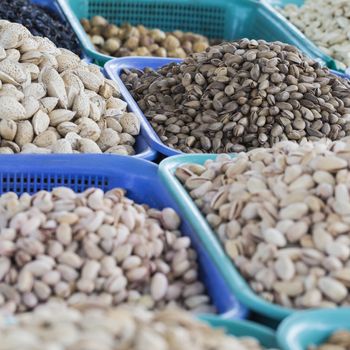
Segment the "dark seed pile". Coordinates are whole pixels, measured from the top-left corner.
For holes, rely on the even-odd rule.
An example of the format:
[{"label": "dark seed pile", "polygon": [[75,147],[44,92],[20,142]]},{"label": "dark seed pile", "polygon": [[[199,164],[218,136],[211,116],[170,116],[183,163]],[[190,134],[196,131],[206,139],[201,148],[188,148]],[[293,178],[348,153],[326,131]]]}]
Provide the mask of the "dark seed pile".
[{"label": "dark seed pile", "polygon": [[328,69],[321,67],[319,63],[307,57],[294,47],[280,42],[271,42],[243,39],[242,40],[209,47],[205,52],[193,54],[181,64],[169,64],[157,70],[133,71],[125,70],[122,79],[159,136],[166,145],[186,153],[220,153],[244,151],[259,147],[269,147],[280,141],[289,140],[300,142],[305,139],[314,140],[325,137],[336,140],[350,134],[350,83],[330,73]]},{"label": "dark seed pile", "polygon": [[33,35],[38,36],[46,37],[56,44],[57,47],[62,47],[68,49],[81,56],[81,51],[78,40],[74,32],[68,23],[62,23],[61,19],[57,16],[54,12],[34,4],[31,4],[29,0],[0,0],[0,19],[8,20],[12,22],[20,23],[29,29]]}]

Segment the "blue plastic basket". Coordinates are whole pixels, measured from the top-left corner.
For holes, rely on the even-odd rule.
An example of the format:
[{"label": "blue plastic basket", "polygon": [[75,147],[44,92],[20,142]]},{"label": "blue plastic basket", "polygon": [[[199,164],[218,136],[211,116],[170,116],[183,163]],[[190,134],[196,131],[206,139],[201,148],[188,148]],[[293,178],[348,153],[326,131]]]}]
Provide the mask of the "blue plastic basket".
[{"label": "blue plastic basket", "polygon": [[[145,138],[150,146],[162,154],[168,156],[183,154],[183,152],[174,149],[164,144],[160,139],[156,132],[151,125],[133,97],[131,95],[120,77],[121,74],[124,69],[135,69],[142,70],[145,68],[157,69],[169,63],[181,63],[183,59],[167,58],[143,57],[126,57],[124,58],[116,58],[107,62],[104,67],[108,75],[114,80],[115,80],[120,88],[121,93],[123,97],[128,104],[131,111],[135,113],[140,118],[142,127],[141,133]],[[343,78],[350,79],[350,76],[336,71],[331,71],[331,72]]]},{"label": "blue plastic basket", "polygon": [[167,64],[175,62],[179,63],[183,61],[180,59],[169,58],[139,57],[127,57],[125,58],[117,58],[107,62],[104,67],[107,73],[112,79],[116,81],[119,86],[122,95],[124,99],[128,104],[131,111],[135,113],[140,118],[142,127],[141,129],[141,133],[145,138],[150,146],[158,152],[167,156],[170,156],[183,153],[178,151],[165,145],[160,139],[156,132],[153,128],[124,84],[121,79],[120,76],[124,68],[133,68],[142,70],[147,67],[157,69]]},{"label": "blue plastic basket", "polygon": [[350,308],[338,308],[336,309],[329,309],[306,311],[296,313],[284,320],[278,328],[277,335],[278,343],[283,350],[307,350],[310,345],[318,345],[324,342],[334,331],[341,330],[350,330]]},{"label": "blue plastic basket", "polygon": [[219,314],[226,318],[245,318],[247,314],[247,309],[240,304],[229,290],[227,285],[189,224],[182,216],[179,208],[157,176],[157,166],[150,162],[130,157],[105,155],[82,155],[78,157],[71,155],[54,155],[46,157],[34,155],[19,155],[15,157],[7,156],[0,156],[0,193],[13,191],[19,194],[25,192],[34,193],[40,190],[50,190],[58,186],[66,186],[80,193],[90,187],[96,187],[106,190],[117,187],[121,187],[127,190],[127,196],[139,203],[145,203],[155,208],[173,207],[182,217],[181,230],[191,238],[193,246],[198,254],[200,273],[200,279],[204,282],[208,293]]}]

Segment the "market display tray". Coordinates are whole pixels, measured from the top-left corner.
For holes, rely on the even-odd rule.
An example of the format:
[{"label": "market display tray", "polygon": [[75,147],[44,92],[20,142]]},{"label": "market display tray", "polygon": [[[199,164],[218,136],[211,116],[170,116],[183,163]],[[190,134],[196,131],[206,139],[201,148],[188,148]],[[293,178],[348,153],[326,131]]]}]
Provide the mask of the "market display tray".
[{"label": "market display tray", "polygon": [[[118,85],[124,100],[128,103],[130,110],[136,114],[141,119],[141,134],[153,149],[166,156],[178,155],[183,153],[164,144],[160,139],[156,132],[151,125],[144,114],[139,107],[137,103],[130,93],[121,79],[121,75],[124,69],[134,69],[141,70],[148,68],[157,69],[167,64],[174,63],[180,63],[184,60],[173,58],[147,57],[126,57],[124,58],[116,58],[107,62],[104,67],[105,70],[111,79],[113,79]],[[350,78],[348,75],[332,70],[332,73],[346,79]]]},{"label": "market display tray", "polygon": [[256,0],[218,0],[214,1],[208,0],[56,0],[77,35],[86,54],[94,59],[96,63],[102,65],[113,57],[101,53],[96,50],[80,23],[81,18],[90,18],[96,15],[104,16],[109,22],[119,25],[126,22],[136,25],[142,24],[150,28],[159,28],[165,31],[182,30],[204,35],[212,39],[225,40],[235,40],[240,38],[261,39],[268,41],[280,41],[294,45],[309,56],[322,62],[331,68],[336,68],[334,60],[317,50],[287,25],[285,19],[267,3]]},{"label": "market display tray", "polygon": [[201,242],[204,248],[222,274],[231,291],[237,298],[241,302],[252,310],[262,315],[271,320],[279,321],[292,314],[295,310],[271,303],[259,296],[251,289],[234,264],[225,252],[223,247],[216,235],[207,222],[182,184],[178,181],[174,175],[175,170],[180,166],[189,163],[204,164],[207,159],[216,159],[217,155],[209,154],[211,155],[180,155],[168,158],[162,161],[159,166],[159,175],[165,185],[182,212]]},{"label": "market display tray", "polygon": [[229,289],[219,270],[212,261],[203,245],[187,220],[158,177],[157,173],[158,167],[153,163],[143,160],[130,157],[114,155],[82,155],[78,157],[71,155],[52,155],[48,156],[26,155],[19,155],[15,157],[0,155],[0,194],[10,191],[20,194],[25,192],[34,193],[40,190],[51,190],[55,187],[65,186],[79,192],[91,187],[96,187],[107,190],[117,187],[121,187],[127,190],[127,196],[139,203],[144,203],[159,209],[166,207],[171,207],[179,213],[182,219],[181,231],[191,238],[193,247],[198,254],[200,278],[205,285],[209,296],[222,317],[231,319],[247,317],[247,309],[239,302]]}]

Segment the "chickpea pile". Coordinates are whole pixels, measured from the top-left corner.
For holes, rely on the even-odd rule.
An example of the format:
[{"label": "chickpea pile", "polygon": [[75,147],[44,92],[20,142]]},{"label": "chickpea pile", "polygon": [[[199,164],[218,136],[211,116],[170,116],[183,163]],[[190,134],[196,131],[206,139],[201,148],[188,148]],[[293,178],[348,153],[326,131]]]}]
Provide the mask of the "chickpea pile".
[{"label": "chickpea pile", "polygon": [[99,52],[116,57],[131,56],[146,56],[169,57],[185,58],[190,54],[204,51],[209,45],[209,40],[207,37],[189,32],[183,32],[178,30],[171,32],[165,32],[159,29],[151,29],[141,25],[134,26],[129,23],[125,23],[119,27],[117,25],[109,23],[103,16],[94,16],[89,20],[84,18],[81,21],[82,26],[89,36],[91,41]]}]

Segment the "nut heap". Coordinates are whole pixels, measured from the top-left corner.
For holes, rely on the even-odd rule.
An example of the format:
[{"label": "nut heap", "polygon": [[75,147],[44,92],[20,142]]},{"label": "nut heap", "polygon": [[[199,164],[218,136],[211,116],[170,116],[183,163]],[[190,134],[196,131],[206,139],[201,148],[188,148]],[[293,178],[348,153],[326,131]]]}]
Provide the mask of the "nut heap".
[{"label": "nut heap", "polygon": [[51,192],[41,191],[32,196],[26,193],[18,197],[13,191],[0,196],[0,309],[12,312],[22,312],[34,309],[37,305],[53,299],[60,299],[71,305],[79,303],[90,302],[106,305],[117,305],[121,303],[131,303],[151,309],[175,305],[197,312],[214,312],[213,307],[209,306],[209,298],[204,293],[204,286],[198,279],[197,259],[196,252],[190,248],[191,241],[179,231],[180,220],[174,209],[166,208],[161,211],[137,204],[126,197],[123,189],[115,189],[105,193],[99,189],[90,189],[80,194],[74,193],[70,188],[60,187]]},{"label": "nut heap", "polygon": [[98,66],[84,64],[77,55],[65,49],[58,49],[49,39],[33,36],[23,25],[0,20],[0,154],[25,153],[103,153],[134,154],[135,136],[139,134],[140,122],[134,114],[126,112],[127,104],[119,98],[119,90],[111,80],[105,79]]},{"label": "nut heap", "polygon": [[294,4],[287,4],[281,11],[283,15],[295,25],[325,53],[339,61],[340,67],[344,69],[350,65],[350,35],[349,31],[350,21],[350,2],[347,0],[306,0],[303,5],[299,7]]},{"label": "nut heap", "polygon": [[292,308],[330,307],[350,304],[350,157],[350,136],[340,141],[323,140],[316,142],[304,142],[299,145],[290,141],[282,142],[269,149],[262,148],[239,154],[236,158],[232,159],[225,155],[219,156],[216,161],[209,160],[203,165],[191,164],[180,167],[176,170],[176,176],[184,185],[225,247],[226,251],[253,290],[268,301]]},{"label": "nut heap", "polygon": [[317,346],[311,346],[307,349],[312,350],[346,350],[350,348],[350,331],[346,330],[341,330],[333,333],[327,340],[324,344]]},{"label": "nut heap", "polygon": [[152,312],[137,308],[129,308],[123,307],[107,309],[84,305],[78,308],[70,308],[57,304],[39,306],[34,312],[18,315],[8,324],[6,316],[0,317],[0,350],[27,350],[46,349],[75,350],[115,350],[119,349],[138,350],[168,350],[185,349],[208,350],[214,349],[219,350],[264,350],[255,337],[246,337],[238,338],[226,335],[220,330],[215,330],[197,320],[187,313],[176,309]]},{"label": "nut heap", "polygon": [[324,137],[334,140],[339,139],[349,134],[350,106],[350,86],[348,82],[331,74],[327,68],[321,68],[318,63],[299,52],[295,47],[277,42],[269,42],[243,39],[239,41],[210,47],[206,52],[192,55],[181,64],[170,64],[156,71],[148,69],[143,72],[135,71],[125,71],[122,78],[160,138],[166,145],[184,152],[203,152],[220,153],[244,151],[258,147],[269,147],[279,141],[284,140],[300,141],[304,139],[313,140]]},{"label": "nut heap", "polygon": [[62,21],[58,14],[55,13],[45,6],[38,5],[38,3],[48,4],[50,1],[46,1],[16,0],[1,0],[0,5],[0,18],[6,20],[22,24],[35,36],[41,36],[46,37],[52,41],[59,47],[63,47],[72,51],[78,55],[81,55],[81,50],[78,39],[68,21]]},{"label": "nut heap", "polygon": [[166,33],[159,29],[152,29],[146,28],[142,25],[134,26],[128,23],[126,23],[119,27],[113,24],[109,24],[107,20],[100,16],[95,16],[90,19],[81,19],[82,26],[89,36],[91,41],[100,52],[109,55],[117,57],[130,56],[149,56],[185,58],[192,53],[204,51],[209,46],[209,42],[208,38],[198,34],[182,32],[178,30],[173,32]]}]

